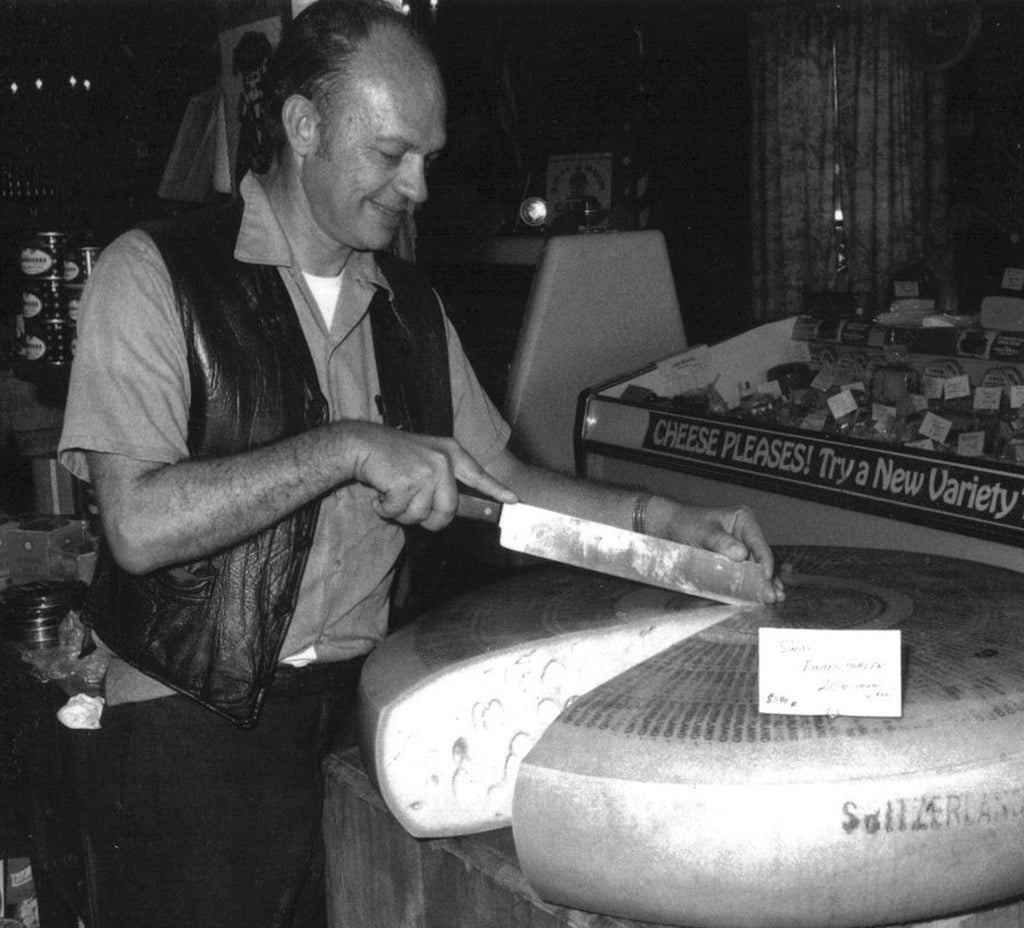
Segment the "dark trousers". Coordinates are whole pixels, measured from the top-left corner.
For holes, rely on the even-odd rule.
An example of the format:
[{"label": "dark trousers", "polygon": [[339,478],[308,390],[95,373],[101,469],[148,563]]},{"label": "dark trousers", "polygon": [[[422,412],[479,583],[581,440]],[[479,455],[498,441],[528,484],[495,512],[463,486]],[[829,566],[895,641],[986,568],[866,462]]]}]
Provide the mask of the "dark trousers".
[{"label": "dark trousers", "polygon": [[84,830],[92,928],[322,928],[326,927],[321,761],[349,724],[361,662],[350,662],[279,673],[255,728],[244,730],[181,695],[106,708],[100,730],[71,732],[73,768]]}]

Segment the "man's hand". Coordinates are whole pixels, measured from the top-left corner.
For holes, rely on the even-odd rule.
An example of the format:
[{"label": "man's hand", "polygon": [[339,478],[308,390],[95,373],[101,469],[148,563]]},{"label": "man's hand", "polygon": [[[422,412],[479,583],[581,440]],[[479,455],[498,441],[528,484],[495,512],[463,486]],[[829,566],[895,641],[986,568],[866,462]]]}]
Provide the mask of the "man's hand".
[{"label": "man's hand", "polygon": [[665,523],[664,537],[719,553],[736,561],[751,559],[763,566],[765,582],[759,596],[761,601],[766,603],[781,602],[785,596],[782,583],[774,574],[774,556],[753,511],[745,506],[729,509],[713,509],[678,506]]},{"label": "man's hand", "polygon": [[369,423],[348,423],[356,445],[353,473],[356,480],[377,490],[379,494],[372,506],[380,517],[403,525],[418,524],[431,531],[444,528],[454,517],[457,505],[457,484],[461,483],[503,503],[514,503],[518,498],[507,486],[483,470],[471,455],[455,440],[415,434]]}]

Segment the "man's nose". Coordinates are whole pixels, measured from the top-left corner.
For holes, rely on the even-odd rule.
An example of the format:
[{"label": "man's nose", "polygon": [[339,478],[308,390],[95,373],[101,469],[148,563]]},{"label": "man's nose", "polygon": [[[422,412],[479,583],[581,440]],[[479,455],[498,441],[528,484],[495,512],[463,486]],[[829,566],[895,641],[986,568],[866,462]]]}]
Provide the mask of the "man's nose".
[{"label": "man's nose", "polygon": [[428,193],[426,177],[426,168],[425,161],[420,158],[407,158],[402,170],[398,177],[397,187],[404,197],[415,203],[422,203],[427,199]]}]

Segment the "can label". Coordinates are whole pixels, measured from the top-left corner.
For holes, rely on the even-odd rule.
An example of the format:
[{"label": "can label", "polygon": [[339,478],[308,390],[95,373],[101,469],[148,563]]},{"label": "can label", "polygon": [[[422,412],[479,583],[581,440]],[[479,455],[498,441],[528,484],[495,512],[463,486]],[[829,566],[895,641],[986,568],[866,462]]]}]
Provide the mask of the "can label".
[{"label": "can label", "polygon": [[52,320],[34,319],[26,321],[25,358],[30,361],[43,361],[47,364],[58,365],[70,363],[72,356],[72,348],[76,335],[76,326],[62,319]]},{"label": "can label", "polygon": [[35,335],[28,335],[25,340],[25,356],[28,361],[38,361],[45,355],[47,348],[46,343],[41,339]]},{"label": "can label", "polygon": [[64,250],[68,235],[61,232],[40,232],[34,234],[20,251],[20,266],[23,274],[33,278],[48,277],[63,278]]},{"label": "can label", "polygon": [[90,276],[101,249],[96,246],[81,246],[70,249],[65,256],[63,267],[63,278],[66,283],[83,284]]},{"label": "can label", "polygon": [[66,314],[66,296],[62,282],[56,279],[44,279],[33,281],[26,281],[22,293],[22,302],[23,314],[25,318],[33,318],[37,317],[55,319],[64,318]]},{"label": "can label", "polygon": [[20,265],[22,272],[28,276],[41,277],[51,275],[56,264],[56,256],[43,248],[28,247],[21,250]]}]

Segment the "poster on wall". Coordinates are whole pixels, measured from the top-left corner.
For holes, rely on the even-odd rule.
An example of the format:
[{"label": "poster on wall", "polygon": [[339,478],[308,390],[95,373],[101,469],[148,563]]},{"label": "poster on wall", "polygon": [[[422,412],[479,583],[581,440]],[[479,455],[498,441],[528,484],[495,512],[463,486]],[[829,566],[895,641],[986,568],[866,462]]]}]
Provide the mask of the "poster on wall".
[{"label": "poster on wall", "polygon": [[281,35],[282,17],[291,13],[279,9],[274,14],[237,25],[222,31],[219,37],[221,60],[221,85],[224,101],[228,168],[231,176],[217,178],[214,185],[219,192],[234,193],[247,170],[264,171],[269,165],[268,150],[265,146],[264,118],[266,102],[264,80],[271,55]]}]

